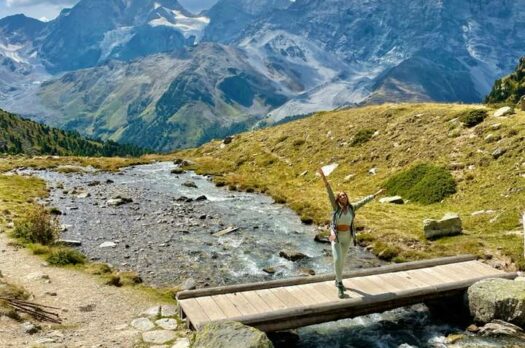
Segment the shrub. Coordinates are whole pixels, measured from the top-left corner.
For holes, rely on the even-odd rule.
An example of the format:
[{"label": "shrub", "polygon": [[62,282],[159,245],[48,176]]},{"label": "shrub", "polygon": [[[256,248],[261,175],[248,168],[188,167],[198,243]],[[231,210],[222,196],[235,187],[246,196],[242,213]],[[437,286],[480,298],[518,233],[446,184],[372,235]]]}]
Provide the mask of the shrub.
[{"label": "shrub", "polygon": [[55,242],[59,235],[59,229],[57,220],[53,219],[48,211],[41,206],[37,206],[29,212],[24,220],[18,223],[13,233],[14,236],[23,240],[29,243],[38,243],[44,245],[50,245]]},{"label": "shrub", "polygon": [[479,109],[475,109],[473,110],[468,110],[463,112],[458,115],[459,120],[467,127],[470,128],[475,126],[479,124],[484,121],[484,119],[488,116],[488,112],[485,110]]},{"label": "shrub", "polygon": [[365,143],[369,141],[373,136],[375,132],[375,130],[369,129],[361,129],[363,130],[359,130],[353,138],[351,143],[350,144],[352,147],[360,145]]},{"label": "shrub", "polygon": [[447,169],[429,164],[420,164],[401,172],[390,178],[384,185],[390,195],[399,195],[407,199],[424,204],[430,204],[439,202],[446,197],[456,192],[456,184],[453,177]]},{"label": "shrub", "polygon": [[61,247],[54,249],[48,257],[47,262],[52,265],[61,265],[59,266],[68,265],[72,265],[81,264],[85,263],[85,256],[78,251],[74,249]]}]

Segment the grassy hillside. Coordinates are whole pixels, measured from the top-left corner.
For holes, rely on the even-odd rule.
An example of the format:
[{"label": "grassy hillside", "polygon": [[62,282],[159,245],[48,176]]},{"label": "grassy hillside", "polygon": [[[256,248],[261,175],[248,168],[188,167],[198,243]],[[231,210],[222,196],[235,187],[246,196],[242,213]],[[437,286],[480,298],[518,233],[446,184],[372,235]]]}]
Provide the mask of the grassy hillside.
[{"label": "grassy hillside", "polygon": [[514,72],[509,75],[497,80],[494,85],[490,93],[486,98],[486,103],[505,103],[514,104],[518,102],[522,96],[525,96],[525,56],[520,59],[519,63]]},{"label": "grassy hillside", "polygon": [[[177,152],[177,156],[195,161],[190,167],[201,173],[212,174],[218,185],[227,185],[232,189],[266,192],[280,202],[285,203],[300,214],[304,222],[328,223],[330,208],[324,188],[315,172],[318,167],[335,162],[340,165],[329,177],[335,190],[346,190],[353,200],[376,191],[395,175],[418,164],[433,164],[450,172],[455,181],[455,193],[440,202],[431,204],[411,203],[403,205],[390,205],[373,202],[359,212],[357,223],[365,228],[360,235],[361,244],[369,246],[380,257],[398,262],[423,258],[469,252],[488,258],[510,259],[524,267],[520,214],[525,208],[525,112],[520,112],[511,118],[497,119],[490,116],[485,118],[469,117],[466,112],[485,107],[475,105],[429,104],[387,104],[375,106],[320,113],[308,118],[266,129],[240,134],[228,146],[217,140],[199,148]],[[423,218],[440,218],[447,212],[458,212],[463,220],[464,234],[428,242],[423,235]],[[371,168],[377,168],[375,176],[368,173]],[[493,212],[472,214],[482,210]],[[504,154],[493,154],[498,149]]]},{"label": "grassy hillside", "polygon": [[122,145],[112,142],[102,142],[91,140],[81,137],[78,133],[68,132],[53,128],[28,120],[19,117],[13,114],[0,110],[0,153],[15,154],[40,155],[43,154],[69,156],[75,155],[80,156],[123,156],[127,155],[136,156],[143,155],[146,151],[138,147],[130,145]]}]

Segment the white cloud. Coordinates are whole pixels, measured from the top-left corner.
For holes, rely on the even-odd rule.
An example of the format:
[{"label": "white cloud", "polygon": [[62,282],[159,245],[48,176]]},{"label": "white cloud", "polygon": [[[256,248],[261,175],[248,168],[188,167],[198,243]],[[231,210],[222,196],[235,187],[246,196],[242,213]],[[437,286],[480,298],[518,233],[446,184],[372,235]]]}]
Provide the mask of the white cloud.
[{"label": "white cloud", "polygon": [[8,7],[26,7],[43,4],[44,5],[56,5],[69,6],[76,3],[79,0],[6,0],[6,3]]}]

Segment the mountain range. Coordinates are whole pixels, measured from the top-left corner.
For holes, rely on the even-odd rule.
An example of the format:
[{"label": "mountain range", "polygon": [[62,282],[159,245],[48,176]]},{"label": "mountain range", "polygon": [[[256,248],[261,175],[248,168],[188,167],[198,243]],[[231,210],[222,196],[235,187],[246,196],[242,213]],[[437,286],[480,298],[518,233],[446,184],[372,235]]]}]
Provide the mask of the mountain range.
[{"label": "mountain range", "polygon": [[19,15],[0,19],[0,106],[54,126],[78,131],[85,135],[163,150],[193,146],[259,125],[266,125],[318,111],[358,105],[398,101],[449,101],[470,103],[482,101],[496,79],[512,71],[519,57],[524,54],[525,26],[525,0],[442,0],[438,1],[410,0],[391,1],[381,0],[220,0],[210,9],[198,14],[189,13],[175,0],[82,0],[72,8],[63,10],[55,20],[45,23]]}]

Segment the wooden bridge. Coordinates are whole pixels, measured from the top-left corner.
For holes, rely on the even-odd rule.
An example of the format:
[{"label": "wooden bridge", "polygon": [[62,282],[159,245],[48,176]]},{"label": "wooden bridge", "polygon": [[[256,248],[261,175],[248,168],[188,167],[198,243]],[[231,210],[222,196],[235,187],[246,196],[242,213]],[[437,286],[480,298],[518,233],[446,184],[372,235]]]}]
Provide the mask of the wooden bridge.
[{"label": "wooden bridge", "polygon": [[205,324],[213,321],[230,320],[238,321],[267,332],[289,329],[368,314],[460,294],[475,282],[487,278],[515,278],[517,274],[497,270],[479,261],[470,255],[464,255],[429,260],[389,265],[381,267],[357,270],[344,275],[344,284],[347,289],[348,298],[338,299],[333,275],[324,275],[201,289],[180,292],[177,296],[181,317],[186,318],[188,326],[192,329],[198,329]]}]

